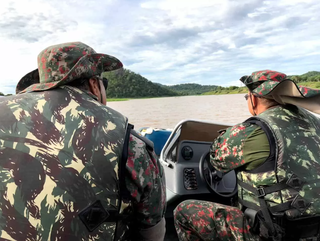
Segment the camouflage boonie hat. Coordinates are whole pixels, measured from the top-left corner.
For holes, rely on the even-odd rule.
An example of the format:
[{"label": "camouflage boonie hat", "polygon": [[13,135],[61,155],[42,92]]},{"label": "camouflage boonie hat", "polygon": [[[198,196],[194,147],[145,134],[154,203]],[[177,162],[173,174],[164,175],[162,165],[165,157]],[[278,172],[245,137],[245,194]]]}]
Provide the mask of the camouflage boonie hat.
[{"label": "camouflage boonie hat", "polygon": [[28,87],[34,84],[39,83],[39,73],[38,69],[36,69],[27,74],[23,77],[22,78],[18,83],[16,87],[16,94],[20,93],[22,91]]},{"label": "camouflage boonie hat", "polygon": [[287,78],[286,74],[279,72],[271,70],[264,70],[260,71],[253,72],[250,76],[244,76],[240,78],[240,81],[244,83],[250,91],[258,96],[266,96],[274,94],[275,91],[277,94],[282,95],[294,97],[303,97],[307,98],[315,96],[320,94],[320,89],[313,89],[306,87],[302,86],[298,86],[295,82]]},{"label": "camouflage boonie hat", "polygon": [[48,47],[39,53],[38,58],[38,69],[31,72],[21,79],[27,82],[30,82],[35,73],[34,71],[39,71],[39,83],[31,85],[19,93],[46,90],[55,88],[59,86],[64,85],[78,79],[89,78],[107,71],[112,71],[123,67],[123,64],[115,57],[105,54],[96,53],[96,51],[86,44],[79,42],[69,42]]}]

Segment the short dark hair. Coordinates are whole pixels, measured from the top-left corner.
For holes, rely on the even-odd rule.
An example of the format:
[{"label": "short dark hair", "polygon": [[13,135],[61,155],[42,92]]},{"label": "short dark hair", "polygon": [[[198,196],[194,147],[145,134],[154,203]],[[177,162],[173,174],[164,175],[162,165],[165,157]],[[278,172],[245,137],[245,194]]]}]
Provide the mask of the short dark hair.
[{"label": "short dark hair", "polygon": [[87,90],[91,89],[89,87],[89,82],[90,78],[84,78],[82,79],[78,79],[69,83],[68,85],[74,87],[75,87],[82,90]]},{"label": "short dark hair", "polygon": [[[76,80],[68,84],[70,86],[78,88],[82,90],[89,90],[89,80],[94,77],[93,75],[93,77],[81,79]],[[108,79],[103,77],[99,78],[101,79],[104,87],[107,92],[108,84]]]}]

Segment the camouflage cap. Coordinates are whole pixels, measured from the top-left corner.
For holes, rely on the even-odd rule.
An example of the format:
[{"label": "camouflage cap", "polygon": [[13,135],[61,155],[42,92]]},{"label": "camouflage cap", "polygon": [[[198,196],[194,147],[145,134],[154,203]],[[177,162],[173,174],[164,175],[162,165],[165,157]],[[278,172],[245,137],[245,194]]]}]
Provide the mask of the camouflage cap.
[{"label": "camouflage cap", "polygon": [[[39,83],[31,85],[19,93],[26,92],[39,91],[51,89],[69,83],[78,79],[89,78],[93,76],[101,74],[103,72],[115,70],[123,67],[123,64],[116,58],[110,55],[97,53],[89,46],[80,42],[69,42],[48,47],[39,53],[38,58]],[[26,80],[37,70],[33,70],[23,78]]]},{"label": "camouflage cap", "polygon": [[39,73],[38,69],[36,69],[27,74],[23,77],[22,78],[18,83],[16,87],[16,94],[20,93],[22,91],[28,87],[34,84],[39,83]]},{"label": "camouflage cap", "polygon": [[[291,93],[290,96],[295,97],[306,97],[306,98],[315,96],[320,94],[320,89],[312,89],[307,87],[301,86],[297,86],[295,82],[290,79],[288,79],[286,74],[279,72],[271,70],[264,70],[260,71],[253,72],[250,76],[244,76],[240,78],[240,81],[244,83],[250,91],[258,96],[266,96],[271,95],[277,89],[277,93],[281,92],[285,95],[289,92]],[[289,86],[294,90],[287,91]],[[281,89],[285,87],[287,89]]]}]

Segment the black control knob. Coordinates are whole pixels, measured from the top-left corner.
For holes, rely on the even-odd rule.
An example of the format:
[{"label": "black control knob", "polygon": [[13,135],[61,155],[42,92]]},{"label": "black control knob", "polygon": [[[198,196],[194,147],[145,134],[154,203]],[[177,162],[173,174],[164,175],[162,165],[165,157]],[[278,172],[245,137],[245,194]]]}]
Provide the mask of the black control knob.
[{"label": "black control knob", "polygon": [[185,160],[189,160],[192,159],[193,155],[193,149],[189,146],[184,146],[181,151],[182,156]]}]

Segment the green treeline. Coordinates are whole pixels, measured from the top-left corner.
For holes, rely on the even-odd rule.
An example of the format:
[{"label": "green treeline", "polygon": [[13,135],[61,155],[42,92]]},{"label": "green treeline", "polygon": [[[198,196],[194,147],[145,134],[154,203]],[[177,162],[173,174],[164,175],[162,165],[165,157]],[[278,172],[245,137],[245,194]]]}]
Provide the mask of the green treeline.
[{"label": "green treeline", "polygon": [[212,85],[203,85],[192,83],[188,83],[186,84],[181,84],[170,86],[164,86],[167,88],[180,94],[181,95],[199,95],[209,91],[212,91],[218,88],[218,86]]},{"label": "green treeline", "polygon": [[[316,71],[311,71],[304,74],[300,75],[287,76],[299,85],[301,85],[312,88],[320,88],[320,72]],[[218,88],[213,91],[208,91],[210,92],[203,93],[203,95],[213,95],[226,94],[230,94],[247,93],[248,91],[249,90],[245,87],[240,87],[236,86],[224,87],[219,86]]]},{"label": "green treeline", "polygon": [[288,77],[290,78],[297,83],[304,82],[320,82],[320,72],[316,71],[311,71],[309,72],[308,72],[304,74],[300,75],[296,75],[290,76]]},{"label": "green treeline", "polygon": [[[122,70],[104,73],[104,75],[109,81],[107,97],[109,101],[123,100],[127,100],[127,98],[140,98],[163,97],[175,96],[192,95],[206,95],[229,94],[247,93],[247,87],[240,87],[236,86],[224,87],[212,85],[202,85],[193,83],[181,84],[169,86],[151,82],[141,75],[127,69],[122,69]],[[311,71],[304,74],[288,76],[299,85],[302,85],[313,88],[320,88],[320,72],[316,71]],[[12,94],[6,95],[0,91],[0,96],[7,96]]]},{"label": "green treeline", "polygon": [[232,94],[247,93],[248,91],[249,90],[245,87],[232,86],[228,87],[223,87],[219,86],[216,90],[203,93],[203,95],[213,95],[228,94]]},{"label": "green treeline", "polygon": [[175,96],[179,95],[179,94],[169,89],[165,88],[150,81],[144,77],[129,70],[123,68],[123,70],[104,73],[104,76],[109,80],[108,87],[107,97],[114,98],[139,98],[156,97]]},{"label": "green treeline", "polygon": [[11,96],[13,94],[5,94],[1,92],[0,91],[0,96]]},{"label": "green treeline", "polygon": [[163,85],[158,83],[154,83],[150,81],[141,75],[127,69],[123,69],[123,70],[104,73],[104,76],[109,80],[107,96],[111,98],[137,98],[160,97],[176,96],[189,95],[198,95],[215,89],[218,86],[210,85],[202,85],[190,83],[186,84],[182,84],[170,86]]},{"label": "green treeline", "polygon": [[[174,85],[170,86],[154,83],[142,76],[127,69],[122,69],[124,70],[105,73],[105,77],[109,78],[108,97],[111,98],[139,98],[162,97],[172,96],[195,95],[206,95],[229,94],[247,93],[247,87],[240,87],[236,86],[224,87],[212,85],[203,85],[192,83]],[[316,71],[312,71],[301,75],[288,76],[298,84],[307,86],[313,88],[320,88],[320,72]]]}]

